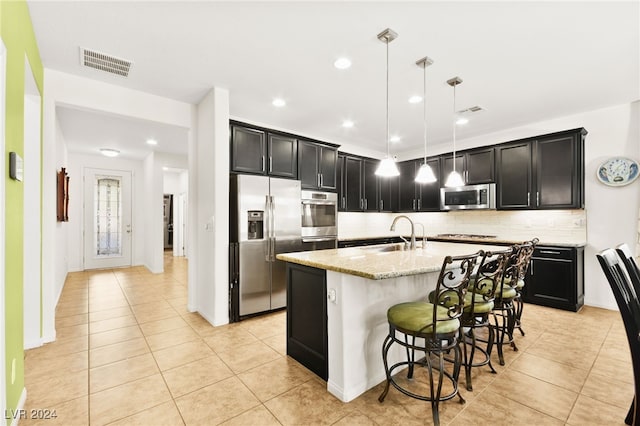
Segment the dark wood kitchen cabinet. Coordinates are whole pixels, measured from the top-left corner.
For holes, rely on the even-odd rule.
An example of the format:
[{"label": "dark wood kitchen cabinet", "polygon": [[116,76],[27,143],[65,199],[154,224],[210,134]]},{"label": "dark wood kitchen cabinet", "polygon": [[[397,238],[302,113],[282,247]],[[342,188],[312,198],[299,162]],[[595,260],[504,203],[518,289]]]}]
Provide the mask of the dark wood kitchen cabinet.
[{"label": "dark wood kitchen cabinet", "polygon": [[[424,160],[411,160],[398,163],[400,173],[398,191],[399,197],[399,204],[398,211],[406,212],[417,211],[440,211],[440,179],[436,182],[427,184],[420,184],[415,182],[415,177]],[[440,161],[437,156],[436,158],[427,158],[427,162],[432,168],[436,177],[440,176]]]},{"label": "dark wood kitchen cabinet", "polygon": [[309,141],[299,140],[298,145],[298,160],[299,178],[303,189],[337,190],[337,165],[338,157],[337,148],[323,145]]},{"label": "dark wood kitchen cabinet", "polygon": [[576,312],[584,305],[584,247],[572,248],[548,246],[538,246],[535,250],[527,273],[526,282],[523,292],[523,300],[527,302]]},{"label": "dark wood kitchen cabinet", "polygon": [[298,161],[297,156],[298,142],[295,137],[268,132],[263,129],[236,125],[231,125],[231,148],[230,157],[231,161],[230,168],[231,172],[257,174],[294,179],[298,177],[297,169]]},{"label": "dark wood kitchen cabinet", "polygon": [[587,132],[582,128],[546,135],[502,145],[496,146],[497,167],[496,204],[498,209],[567,209],[584,207],[584,138]]},{"label": "dark wood kitchen cabinet", "polygon": [[526,209],[530,208],[530,196],[532,185],[532,160],[531,143],[527,141],[496,146],[497,168],[496,201],[496,207],[499,209]]},{"label": "dark wood kitchen cabinet", "polygon": [[230,157],[231,161],[230,168],[232,172],[248,173],[265,174],[266,138],[266,132],[256,129],[232,125],[230,130],[231,136],[231,153]]},{"label": "dark wood kitchen cabinet", "polygon": [[380,161],[375,159],[340,153],[338,163],[339,177],[338,182],[340,206],[340,211],[362,212],[392,211],[397,205],[393,197],[397,195],[397,178],[380,178],[375,173]]},{"label": "dark wood kitchen cabinet", "polygon": [[286,271],[287,277],[287,355],[295,359],[324,380],[328,380],[328,349],[327,326],[327,304],[326,271],[324,270],[296,264],[287,263]]},{"label": "dark wood kitchen cabinet", "polygon": [[[473,184],[490,183],[495,182],[495,176],[494,171],[495,167],[494,154],[494,147],[482,148],[456,153],[456,169],[461,175],[465,184],[469,185]],[[441,156],[442,160],[442,168],[441,181],[445,182],[447,178],[453,169],[453,153]]]}]

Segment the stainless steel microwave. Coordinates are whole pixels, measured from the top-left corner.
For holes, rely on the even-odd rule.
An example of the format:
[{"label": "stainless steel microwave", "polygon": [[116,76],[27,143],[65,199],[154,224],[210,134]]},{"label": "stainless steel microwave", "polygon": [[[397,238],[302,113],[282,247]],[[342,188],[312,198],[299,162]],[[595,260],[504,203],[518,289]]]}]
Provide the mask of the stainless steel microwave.
[{"label": "stainless steel microwave", "polygon": [[479,209],[496,209],[495,197],[496,193],[495,183],[482,184],[448,188],[444,187],[440,189],[441,193],[440,202],[441,206],[441,210],[456,210]]}]

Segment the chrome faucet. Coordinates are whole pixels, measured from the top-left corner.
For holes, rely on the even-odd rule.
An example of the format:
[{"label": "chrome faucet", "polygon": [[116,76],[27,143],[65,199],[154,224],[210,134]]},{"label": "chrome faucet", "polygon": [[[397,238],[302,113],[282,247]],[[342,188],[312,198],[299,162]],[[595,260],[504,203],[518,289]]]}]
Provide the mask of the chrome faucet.
[{"label": "chrome faucet", "polygon": [[416,227],[418,225],[421,227],[422,231],[422,249],[426,249],[427,238],[425,232],[425,228],[423,224],[421,223],[415,223]]},{"label": "chrome faucet", "polygon": [[390,231],[395,231],[395,227],[398,220],[402,218],[406,219],[410,222],[411,226],[410,250],[416,250],[415,230],[413,221],[407,216],[405,215],[400,215],[395,217],[390,228]]}]

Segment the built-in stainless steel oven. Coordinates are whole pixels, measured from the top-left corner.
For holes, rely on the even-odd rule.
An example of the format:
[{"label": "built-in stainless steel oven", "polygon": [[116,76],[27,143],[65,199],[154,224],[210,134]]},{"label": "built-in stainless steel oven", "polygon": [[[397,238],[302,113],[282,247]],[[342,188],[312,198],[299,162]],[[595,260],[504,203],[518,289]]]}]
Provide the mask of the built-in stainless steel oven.
[{"label": "built-in stainless steel oven", "polygon": [[302,237],[303,241],[308,241],[312,239],[324,239],[337,238],[337,194],[335,193],[304,190],[301,193],[302,214],[301,212],[302,232]]}]

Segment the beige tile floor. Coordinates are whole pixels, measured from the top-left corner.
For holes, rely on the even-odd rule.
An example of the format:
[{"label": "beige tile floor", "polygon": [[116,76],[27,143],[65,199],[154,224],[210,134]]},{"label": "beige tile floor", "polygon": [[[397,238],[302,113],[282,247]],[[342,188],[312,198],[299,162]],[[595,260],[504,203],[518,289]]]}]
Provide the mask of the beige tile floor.
[{"label": "beige tile floor", "polygon": [[[57,311],[57,341],[26,352],[27,409],[56,409],[57,419],[39,421],[45,425],[271,425],[296,425],[327,424],[344,425],[433,424],[429,404],[407,398],[392,388],[383,405],[377,401],[380,385],[346,405],[327,393],[325,383],[286,355],[286,314],[281,312],[217,328],[186,309],[186,260],[166,256],[165,274],[153,275],[141,267],[69,274]],[[518,352],[506,349],[506,366],[495,365],[499,374],[489,374],[487,367],[474,369],[474,392],[461,391],[467,402],[463,405],[454,400],[441,404],[441,423],[452,425],[589,425],[621,425],[633,395],[632,365],[619,313],[586,306],[579,314],[527,304],[524,315],[525,337],[517,335]],[[30,418],[19,423],[29,425],[39,422]]]}]

